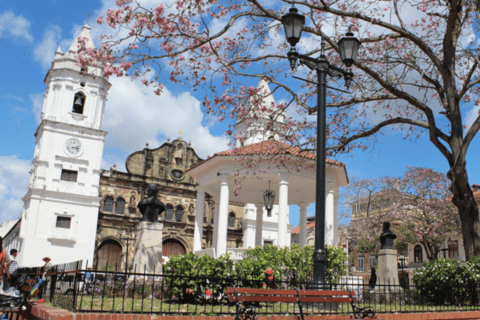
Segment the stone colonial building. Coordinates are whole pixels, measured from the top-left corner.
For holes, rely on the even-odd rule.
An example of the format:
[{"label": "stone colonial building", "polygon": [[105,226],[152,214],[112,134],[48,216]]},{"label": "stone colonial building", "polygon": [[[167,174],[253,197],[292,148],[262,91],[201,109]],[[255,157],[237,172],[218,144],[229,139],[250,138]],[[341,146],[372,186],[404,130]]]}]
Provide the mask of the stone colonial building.
[{"label": "stone colonial building", "polygon": [[[180,137],[170,143],[170,139],[158,148],[150,149],[148,145],[142,150],[133,153],[125,159],[127,172],[116,171],[115,166],[109,170],[103,170],[101,175],[99,193],[101,199],[99,213],[94,264],[99,269],[105,269],[108,263],[110,269],[124,270],[126,260],[128,268],[133,268],[133,261],[135,242],[134,228],[142,217],[136,205],[146,194],[148,183],[157,183],[159,192],[158,196],[167,209],[158,218],[164,224],[163,235],[163,257],[189,252],[193,250],[193,242],[197,192],[196,181],[185,172],[191,167],[203,161],[195,152],[191,145]],[[243,246],[243,234],[242,223],[244,212],[243,204],[237,204],[230,202],[228,220],[228,247],[240,248]],[[212,247],[214,201],[210,195],[205,194],[202,248]]]}]

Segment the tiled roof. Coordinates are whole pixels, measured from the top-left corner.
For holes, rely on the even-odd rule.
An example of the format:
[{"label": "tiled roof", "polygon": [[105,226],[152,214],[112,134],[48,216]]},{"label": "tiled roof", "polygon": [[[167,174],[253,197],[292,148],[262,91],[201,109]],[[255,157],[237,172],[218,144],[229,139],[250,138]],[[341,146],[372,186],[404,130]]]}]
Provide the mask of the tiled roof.
[{"label": "tiled roof", "polygon": [[[300,232],[300,226],[298,226],[296,227],[291,229],[291,233],[292,235]],[[315,226],[315,221],[314,221],[307,223],[306,228],[307,230]]]},{"label": "tiled roof", "polygon": [[[281,142],[274,139],[268,139],[268,140],[238,148],[228,150],[217,153],[214,155],[223,156],[250,155],[262,154],[263,155],[274,155],[289,154],[291,155],[314,160],[316,159],[316,154],[308,151],[303,151],[299,148]],[[326,159],[326,162],[332,164],[339,166],[346,166],[342,163],[331,159]]]}]

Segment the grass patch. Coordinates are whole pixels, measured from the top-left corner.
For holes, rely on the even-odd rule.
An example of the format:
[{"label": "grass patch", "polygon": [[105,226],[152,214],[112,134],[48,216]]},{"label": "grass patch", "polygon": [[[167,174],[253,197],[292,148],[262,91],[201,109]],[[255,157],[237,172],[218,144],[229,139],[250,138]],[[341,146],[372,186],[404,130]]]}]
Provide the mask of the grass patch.
[{"label": "grass patch", "polygon": [[[137,313],[183,314],[194,315],[209,315],[228,314],[233,315],[237,312],[234,304],[187,304],[169,300],[163,300],[155,298],[147,298],[143,299],[137,298],[110,297],[92,296],[77,296],[76,311],[85,312]],[[355,303],[358,308],[372,308],[378,313],[406,313],[425,312],[460,311],[479,310],[479,306],[424,305],[406,304],[395,304]],[[303,305],[303,311],[305,315],[324,314],[332,314],[349,315],[353,314],[353,308],[349,303],[335,304],[316,304],[312,303]],[[272,314],[291,315],[296,315],[301,313],[297,303],[261,303],[256,305],[256,311],[258,315],[268,315]],[[54,304],[63,308],[72,310],[73,301],[72,296],[65,296],[69,299],[63,299],[63,303],[59,303],[61,299],[56,300]]]}]

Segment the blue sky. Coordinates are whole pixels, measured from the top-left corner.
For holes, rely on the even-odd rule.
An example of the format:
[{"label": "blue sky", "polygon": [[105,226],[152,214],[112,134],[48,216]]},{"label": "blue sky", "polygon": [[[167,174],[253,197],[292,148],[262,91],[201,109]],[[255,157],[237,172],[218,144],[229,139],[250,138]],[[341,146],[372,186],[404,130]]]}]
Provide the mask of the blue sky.
[{"label": "blue sky", "polygon": [[[22,197],[26,194],[35,141],[34,134],[37,127],[45,90],[43,81],[55,51],[60,44],[61,50],[66,51],[87,20],[87,13],[91,14],[89,23],[92,27],[94,36],[98,36],[102,30],[94,21],[97,16],[113,5],[113,0],[86,0],[79,2],[55,0],[32,1],[19,0],[4,2],[0,5],[0,55],[2,63],[2,85],[0,89],[0,109],[4,115],[0,119],[0,222],[16,218],[22,209]],[[108,169],[116,162],[119,170],[124,170],[125,157],[134,151],[142,149],[147,141],[154,147],[161,145],[169,137],[175,139],[179,130],[184,131],[183,138],[190,142],[201,158],[229,148],[228,142],[223,136],[226,126],[210,123],[200,108],[201,96],[195,96],[185,88],[167,84],[167,92],[159,98],[138,84],[126,79],[110,79],[114,86],[109,93],[104,127],[109,133],[106,139],[102,169]],[[336,159],[345,163],[350,177],[371,178],[388,175],[401,176],[408,166],[428,167],[446,174],[448,167],[447,162],[424,134],[414,143],[408,139],[403,141],[403,134],[389,131],[376,145],[376,150],[372,152],[356,151],[348,156],[342,155]],[[480,157],[480,138],[476,136],[467,154],[467,166],[470,184],[480,184],[480,171],[477,164]],[[298,225],[299,209],[291,205],[290,224]],[[178,103],[185,107],[169,113],[162,107]],[[309,215],[313,214],[315,206],[310,206]],[[147,0],[152,6],[157,1]],[[128,90],[129,97],[122,96]]]}]

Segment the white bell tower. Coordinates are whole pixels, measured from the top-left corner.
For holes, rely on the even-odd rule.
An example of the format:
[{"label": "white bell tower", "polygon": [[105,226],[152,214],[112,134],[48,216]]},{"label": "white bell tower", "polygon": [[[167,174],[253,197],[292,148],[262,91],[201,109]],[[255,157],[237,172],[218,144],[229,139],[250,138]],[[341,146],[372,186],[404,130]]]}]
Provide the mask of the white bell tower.
[{"label": "white bell tower", "polygon": [[[255,106],[252,98],[246,103],[247,115],[241,122],[237,116],[237,122],[234,126],[236,133],[245,139],[242,146],[241,140],[236,140],[236,148],[238,148],[268,140],[272,135],[275,140],[284,142],[284,139],[281,139],[278,134],[274,133],[269,130],[266,130],[268,121],[274,121],[274,127],[284,123],[286,115],[285,111],[280,112],[274,108],[275,102],[271,91],[267,82],[262,78],[257,85],[257,89],[260,89],[257,94],[261,98],[261,102],[256,106]],[[256,112],[259,119],[254,119],[252,108],[257,108],[259,107],[266,107],[267,112]]]},{"label": "white bell tower", "polygon": [[[19,264],[24,267],[39,266],[43,264],[42,259],[48,255],[54,264],[83,260],[83,268],[87,261],[92,266],[100,198],[99,193],[100,168],[106,132],[101,129],[107,95],[111,85],[102,75],[99,68],[90,68],[85,76],[76,64],[76,53],[78,49],[78,40],[76,40],[65,54],[58,47],[50,69],[45,78],[46,90],[40,124],[35,134],[36,141],[28,192],[23,198],[24,204],[20,231]],[[79,36],[87,39],[87,48],[95,48],[89,26],[85,24]]]}]

